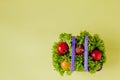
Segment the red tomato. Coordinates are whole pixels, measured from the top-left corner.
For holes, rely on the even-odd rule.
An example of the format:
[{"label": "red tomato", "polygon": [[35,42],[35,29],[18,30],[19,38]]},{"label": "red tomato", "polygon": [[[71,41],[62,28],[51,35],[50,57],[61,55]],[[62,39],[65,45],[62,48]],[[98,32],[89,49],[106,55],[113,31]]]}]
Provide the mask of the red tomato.
[{"label": "red tomato", "polygon": [[70,69],[70,63],[69,63],[64,60],[61,62],[61,67],[63,70],[67,70]]},{"label": "red tomato", "polygon": [[68,53],[69,52],[69,48],[66,42],[60,42],[57,47],[57,50],[59,54],[63,55]]},{"label": "red tomato", "polygon": [[76,54],[79,54],[77,55],[83,54],[84,50],[84,49],[82,45],[78,45],[75,50]]},{"label": "red tomato", "polygon": [[94,50],[93,50],[91,55],[94,60],[97,61],[101,59],[102,55],[101,51],[97,49],[96,49]]}]

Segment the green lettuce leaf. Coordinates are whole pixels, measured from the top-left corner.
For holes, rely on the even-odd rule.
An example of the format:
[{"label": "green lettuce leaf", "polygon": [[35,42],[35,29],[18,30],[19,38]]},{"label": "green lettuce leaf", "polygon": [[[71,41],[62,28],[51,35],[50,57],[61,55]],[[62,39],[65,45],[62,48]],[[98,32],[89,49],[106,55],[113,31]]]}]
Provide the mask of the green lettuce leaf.
[{"label": "green lettuce leaf", "polygon": [[[88,59],[88,68],[90,73],[94,73],[97,72],[97,71],[106,61],[105,48],[103,40],[100,39],[99,35],[95,34],[92,37],[90,33],[89,35],[89,32],[85,31],[82,31],[81,33],[80,31],[80,34],[76,36],[76,45],[84,45],[84,39],[86,35],[89,36],[88,45],[89,56]],[[65,72],[67,75],[71,75],[72,72],[69,70],[64,71],[61,67],[61,65],[60,65],[62,60],[65,60],[70,63],[71,62],[71,58],[72,46],[71,47],[72,43],[72,34],[63,33],[59,35],[59,41],[54,43],[53,47],[52,48],[52,63],[54,67],[55,70],[57,71],[63,76]],[[77,71],[81,72],[85,71],[84,68],[84,56],[83,54],[81,55],[75,55],[75,63],[74,68],[75,66],[75,71]],[[58,54],[57,50],[57,46],[59,43],[60,42],[66,42],[68,44],[69,48],[69,53],[65,55],[62,55]],[[101,60],[97,61],[94,61],[91,56],[91,54],[94,49],[98,49],[102,52],[102,56]]]}]

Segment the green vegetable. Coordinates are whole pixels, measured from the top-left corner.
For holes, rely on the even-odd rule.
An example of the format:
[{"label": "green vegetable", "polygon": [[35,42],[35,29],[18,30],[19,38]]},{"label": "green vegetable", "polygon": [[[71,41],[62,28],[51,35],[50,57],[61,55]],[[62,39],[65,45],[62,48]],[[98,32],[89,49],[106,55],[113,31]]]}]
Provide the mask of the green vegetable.
[{"label": "green vegetable", "polygon": [[[90,73],[94,73],[97,72],[97,71],[106,61],[105,48],[103,40],[101,40],[97,34],[94,34],[92,37],[87,31],[84,31],[80,32],[80,34],[76,36],[76,45],[83,45],[84,43],[84,39],[86,35],[89,36],[88,45],[89,56],[88,57],[88,68]],[[52,48],[52,63],[54,67],[55,70],[58,71],[63,77],[64,73],[65,73],[69,75],[71,75],[71,73],[70,69],[65,71],[62,69],[60,63],[61,65],[61,61],[65,60],[70,63],[71,63],[71,58],[72,44],[71,46],[72,40],[72,34],[63,33],[59,35],[59,41],[54,43],[53,47]],[[82,55],[75,55],[75,71],[77,71],[81,72],[85,71],[84,68],[84,54],[80,54]],[[62,55],[58,54],[57,47],[59,42],[66,42],[68,44],[69,48],[69,53],[65,55]],[[94,49],[99,49],[102,53],[102,58],[98,61],[94,61],[92,57],[91,58],[91,54]]]}]

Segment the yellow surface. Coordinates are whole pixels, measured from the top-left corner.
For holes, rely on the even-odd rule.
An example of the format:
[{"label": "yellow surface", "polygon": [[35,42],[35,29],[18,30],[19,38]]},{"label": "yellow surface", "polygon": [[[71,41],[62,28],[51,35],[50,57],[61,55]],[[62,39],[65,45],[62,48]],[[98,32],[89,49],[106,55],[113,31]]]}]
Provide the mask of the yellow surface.
[{"label": "yellow surface", "polygon": [[[120,80],[120,46],[120,35],[119,37],[120,31],[120,1],[118,0],[0,0],[0,80]],[[58,35],[63,32],[69,33],[73,33],[74,35],[78,34],[81,30],[86,30],[93,34],[98,33],[103,40],[104,40],[106,48],[107,60],[106,64],[104,66],[103,70],[100,72],[92,75],[88,73],[84,72],[80,73],[79,72],[75,72],[70,76],[66,76],[61,77],[58,72],[54,71],[53,68],[51,61],[51,48],[53,44],[53,42],[58,40]]]}]

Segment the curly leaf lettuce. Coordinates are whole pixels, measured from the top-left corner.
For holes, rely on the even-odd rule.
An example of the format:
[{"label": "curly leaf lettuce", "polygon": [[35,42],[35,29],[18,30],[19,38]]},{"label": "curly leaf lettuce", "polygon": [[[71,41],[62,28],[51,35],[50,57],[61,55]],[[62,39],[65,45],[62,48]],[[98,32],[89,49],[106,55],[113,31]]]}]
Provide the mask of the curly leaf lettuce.
[{"label": "curly leaf lettuce", "polygon": [[[89,56],[88,57],[88,68],[90,73],[94,73],[99,69],[102,67],[106,60],[105,49],[105,48],[103,40],[101,40],[99,36],[96,34],[93,35],[93,36],[86,31],[82,31],[81,33],[80,31],[80,34],[76,36],[76,45],[84,45],[84,39],[86,35],[89,36],[88,45]],[[71,45],[72,41],[72,34],[63,33],[59,35],[59,41],[54,43],[53,47],[52,48],[52,62],[55,70],[59,72],[61,75],[65,75],[63,74],[65,73],[69,75],[71,75],[71,73],[70,69],[65,71],[61,68],[61,61],[64,60],[65,60],[70,63],[71,62],[71,58],[72,44]],[[74,64],[75,71],[77,71],[81,72],[85,71],[84,68],[84,55],[82,54],[80,55],[75,55],[75,66]],[[57,46],[59,43],[60,42],[66,42],[68,44],[69,48],[69,53],[65,55],[62,55],[58,54],[57,50]],[[91,54],[94,49],[98,49],[102,52],[102,56],[101,60],[97,61],[94,61],[91,56]]]}]

